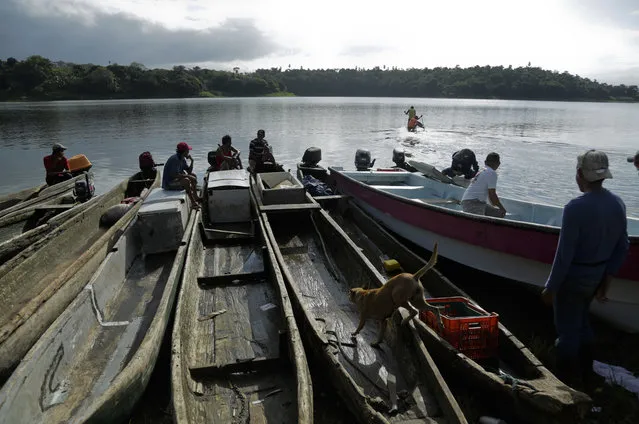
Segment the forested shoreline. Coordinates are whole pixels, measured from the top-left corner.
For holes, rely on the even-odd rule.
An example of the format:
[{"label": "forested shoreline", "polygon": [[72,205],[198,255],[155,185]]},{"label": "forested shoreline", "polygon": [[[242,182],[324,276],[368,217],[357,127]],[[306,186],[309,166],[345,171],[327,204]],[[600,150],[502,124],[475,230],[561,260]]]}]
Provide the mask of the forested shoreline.
[{"label": "forested shoreline", "polygon": [[11,58],[0,60],[0,101],[159,98],[267,96],[331,96],[465,98],[577,101],[639,101],[639,91],[636,85],[611,85],[564,72],[560,73],[530,66],[522,67],[485,66],[421,69],[374,68],[370,69],[284,69],[280,68],[262,69],[249,73],[232,72],[176,66],[171,69],[149,69],[138,63],[127,65],[111,64],[107,66],[54,62],[41,56],[32,56],[22,61]]}]

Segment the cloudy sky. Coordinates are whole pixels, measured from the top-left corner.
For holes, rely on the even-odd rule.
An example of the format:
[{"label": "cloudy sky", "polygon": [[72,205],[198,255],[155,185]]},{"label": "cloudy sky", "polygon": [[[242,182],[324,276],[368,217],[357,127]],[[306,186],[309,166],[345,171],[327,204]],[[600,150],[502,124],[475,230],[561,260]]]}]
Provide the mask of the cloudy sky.
[{"label": "cloudy sky", "polygon": [[415,67],[494,65],[524,66],[529,62],[547,69],[570,72],[612,83],[639,84],[639,0],[419,0],[410,2],[376,0],[138,0],[0,0],[0,58],[13,57],[21,59],[35,53],[57,60],[99,64],[140,62],[150,67],[180,64],[227,69],[238,66],[245,71],[270,66],[315,68],[392,66]]}]

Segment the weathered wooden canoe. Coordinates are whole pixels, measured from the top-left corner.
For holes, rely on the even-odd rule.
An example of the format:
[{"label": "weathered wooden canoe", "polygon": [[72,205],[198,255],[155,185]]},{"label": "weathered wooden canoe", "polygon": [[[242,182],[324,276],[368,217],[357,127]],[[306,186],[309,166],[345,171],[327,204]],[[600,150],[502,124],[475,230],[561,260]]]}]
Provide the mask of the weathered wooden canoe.
[{"label": "weathered wooden canoe", "polygon": [[37,196],[44,188],[49,186],[46,184],[42,184],[37,186],[31,187],[17,192],[5,194],[0,196],[0,211],[2,211],[21,202],[23,202]]},{"label": "weathered wooden canoe", "polygon": [[[6,376],[17,364],[43,333],[77,295],[88,282],[133,217],[141,206],[141,202],[136,203],[116,224],[107,229],[99,226],[100,217],[108,208],[121,202],[130,191],[129,181],[125,180],[108,192],[87,202],[91,205],[52,230],[44,237],[36,241],[0,267],[0,297],[3,301],[3,307],[0,313],[0,377]],[[158,170],[155,180],[146,184],[152,189],[159,184],[160,174]]]},{"label": "weathered wooden canoe", "polygon": [[287,281],[287,285],[307,343],[307,352],[312,352],[351,411],[361,423],[467,423],[466,419],[421,340],[413,324],[400,325],[401,318],[407,315],[407,310],[394,314],[388,325],[384,342],[378,349],[369,345],[377,338],[378,327],[374,321],[369,322],[355,340],[350,338],[359,321],[358,309],[347,299],[351,287],[380,287],[384,282],[381,275],[329,215],[320,208],[298,208],[293,204],[287,212],[285,204],[278,209],[267,209],[261,217]]},{"label": "weathered wooden canoe", "polygon": [[[189,213],[186,195],[182,193],[182,203],[178,212],[184,217],[182,241],[159,252],[146,252],[148,242],[142,233],[150,226],[139,215],[132,220],[88,284],[30,350],[0,392],[0,423],[51,423],[118,422],[127,416],[144,391],[154,367],[174,303],[187,249],[188,242],[195,219],[195,213]],[[153,200],[153,207],[174,200]],[[156,219],[155,226],[163,223]]]},{"label": "weathered wooden canoe", "polygon": [[[489,393],[491,397],[510,411],[516,413],[521,423],[558,423],[579,422],[589,410],[591,401],[587,395],[572,389],[556,378],[502,323],[499,327],[499,366],[485,367],[456,350],[421,320],[415,318],[414,322],[424,343],[442,369],[454,371],[466,384],[474,386],[484,394]],[[324,205],[331,208],[331,213],[334,218],[385,278],[391,277],[384,269],[382,257],[386,256],[397,260],[406,272],[414,272],[425,265],[425,260],[415,254],[358,207],[351,200],[345,199],[333,202]],[[472,299],[435,269],[423,276],[421,281],[429,297],[444,297],[461,296]],[[511,380],[505,381],[509,376],[514,377],[516,384],[514,388]]]},{"label": "weathered wooden canoe", "polygon": [[[32,195],[19,202],[0,210],[0,265],[27,245],[25,240],[32,241],[44,235],[47,227],[43,226],[49,219],[70,209],[80,203],[75,201],[73,194],[74,183],[78,179],[85,178],[84,173],[70,180],[51,186],[46,186],[41,190],[34,190]],[[12,199],[17,199],[10,197],[4,204],[10,204]],[[30,230],[26,238],[19,236]],[[71,217],[68,212],[64,216]],[[37,227],[37,231],[31,231]]]},{"label": "weathered wooden canoe", "polygon": [[45,204],[52,204],[59,203],[62,198],[67,195],[72,193],[76,180],[85,178],[85,172],[66,181],[50,186],[45,185],[30,189],[11,195],[7,195],[0,198],[0,205],[4,204],[6,206],[0,208],[0,218],[5,218],[18,215],[19,216],[26,212],[32,212],[35,207]]},{"label": "weathered wooden canoe", "polygon": [[[214,423],[313,423],[312,385],[304,350],[285,285],[272,248],[266,240],[255,210],[249,203],[242,208],[235,197],[234,201],[221,202],[232,207],[238,216],[250,213],[252,231],[239,231],[238,223],[212,223],[207,219],[193,229],[174,323],[172,347],[172,386],[174,415],[177,424]],[[221,192],[241,192],[240,197],[248,200],[247,174],[234,179],[229,178],[227,186],[217,186]],[[219,171],[214,174],[236,176],[245,171]],[[205,183],[203,206],[209,205]]]}]

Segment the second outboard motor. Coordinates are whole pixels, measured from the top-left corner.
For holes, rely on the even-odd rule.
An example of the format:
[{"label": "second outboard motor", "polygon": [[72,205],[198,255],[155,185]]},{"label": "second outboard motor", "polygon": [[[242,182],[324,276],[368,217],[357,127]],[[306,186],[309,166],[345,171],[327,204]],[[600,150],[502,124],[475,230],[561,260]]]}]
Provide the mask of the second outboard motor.
[{"label": "second outboard motor", "polygon": [[327,170],[318,164],[322,158],[321,153],[321,149],[317,147],[311,147],[307,148],[303,155],[302,162],[298,164],[298,171],[300,171],[304,177],[309,175],[321,181],[326,181],[328,174]]},{"label": "second outboard motor", "polygon": [[401,167],[405,162],[405,153],[403,149],[399,148],[395,148],[393,151],[392,161],[396,164],[394,165]]},{"label": "second outboard motor", "polygon": [[311,147],[307,148],[302,157],[302,162],[303,166],[308,167],[316,167],[322,158],[321,149],[317,147]]},{"label": "second outboard motor", "polygon": [[92,180],[89,179],[89,174],[85,172],[85,180],[80,179],[75,182],[74,190],[73,191],[74,195],[79,202],[85,202],[92,198],[95,192],[95,188]]},{"label": "second outboard motor", "polygon": [[357,171],[365,171],[369,169],[374,166],[375,159],[371,160],[371,154],[369,150],[365,149],[357,149],[355,157],[355,161],[354,163]]}]

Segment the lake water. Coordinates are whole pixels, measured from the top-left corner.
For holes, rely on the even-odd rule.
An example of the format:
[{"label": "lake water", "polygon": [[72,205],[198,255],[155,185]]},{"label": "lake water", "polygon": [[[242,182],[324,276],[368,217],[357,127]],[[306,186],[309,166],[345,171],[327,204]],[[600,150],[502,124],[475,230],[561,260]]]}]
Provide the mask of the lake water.
[{"label": "lake water", "polygon": [[[322,149],[322,166],[337,165],[351,170],[356,149],[367,148],[377,160],[376,166],[391,166],[392,149],[400,145],[416,159],[428,162],[442,169],[449,165],[452,152],[465,147],[474,150],[481,165],[486,154],[494,150],[502,155],[498,191],[501,196],[561,205],[579,193],[574,180],[576,156],[589,148],[598,148],[608,153],[614,178],[605,184],[625,200],[630,215],[639,216],[639,195],[636,188],[639,177],[634,167],[625,160],[639,148],[639,104],[618,104],[444,99],[345,98],[225,98],[215,99],[84,101],[33,103],[0,103],[1,194],[32,186],[44,181],[42,157],[49,154],[51,143],[59,142],[68,147],[67,157],[83,152],[92,162],[98,191],[102,193],[137,170],[139,153],[149,149],[157,162],[165,162],[180,140],[192,145],[196,172],[200,181],[207,166],[206,153],[215,148],[224,134],[229,133],[247,165],[248,145],[258,129],[263,128],[279,162],[292,171],[307,147],[316,146]],[[423,133],[411,134],[405,130],[406,118],[402,112],[412,105],[416,107],[426,127]]]}]

